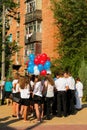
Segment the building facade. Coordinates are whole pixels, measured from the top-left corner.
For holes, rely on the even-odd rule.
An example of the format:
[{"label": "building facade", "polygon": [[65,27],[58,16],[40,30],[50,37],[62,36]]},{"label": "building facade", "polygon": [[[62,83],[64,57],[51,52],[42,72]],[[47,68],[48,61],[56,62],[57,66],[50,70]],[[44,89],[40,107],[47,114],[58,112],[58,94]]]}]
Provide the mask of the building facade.
[{"label": "building facade", "polygon": [[10,29],[8,33],[12,37],[12,41],[14,41],[15,40],[20,47],[21,45],[21,48],[19,52],[17,52],[13,58],[14,60],[13,64],[17,65],[21,65],[21,66],[19,70],[20,73],[25,73],[26,67],[26,62],[28,61],[28,57],[30,53],[34,53],[35,55],[43,53],[45,53],[51,58],[57,57],[56,47],[57,45],[57,41],[55,37],[56,29],[56,27],[54,23],[53,13],[51,10],[51,5],[50,0],[15,0],[19,5],[17,9],[16,8],[17,16],[15,16],[19,18],[19,20],[16,20],[12,18],[9,18],[10,25]]}]

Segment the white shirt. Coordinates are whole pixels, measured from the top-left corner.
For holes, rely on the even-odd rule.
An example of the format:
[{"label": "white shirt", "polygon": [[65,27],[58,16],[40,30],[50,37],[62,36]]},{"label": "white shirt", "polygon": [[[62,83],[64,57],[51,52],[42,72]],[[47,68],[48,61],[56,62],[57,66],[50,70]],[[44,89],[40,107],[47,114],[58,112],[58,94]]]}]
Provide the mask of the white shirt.
[{"label": "white shirt", "polygon": [[73,77],[71,76],[67,78],[64,78],[67,80],[67,84],[68,84],[70,90],[75,90],[75,81]]},{"label": "white shirt", "polygon": [[76,84],[76,95],[79,97],[83,97],[83,85],[79,80]]},{"label": "white shirt", "polygon": [[46,97],[54,97],[54,86],[53,86],[50,84],[48,84],[47,88],[47,92]]},{"label": "white shirt", "polygon": [[33,94],[39,96],[43,97],[42,96],[43,87],[41,81],[40,81],[35,84]]},{"label": "white shirt", "polygon": [[66,82],[65,78],[61,77],[57,79],[56,78],[55,84],[55,88],[56,86],[57,91],[66,91],[67,81]]},{"label": "white shirt", "polygon": [[[19,92],[19,88],[18,79],[14,79],[12,83],[13,87],[13,91],[12,89],[13,93],[15,93]],[[15,89],[14,90],[15,83],[16,85]]]},{"label": "white shirt", "polygon": [[28,84],[27,87],[23,89],[20,88],[20,94],[21,98],[25,99],[29,99],[30,95],[30,91],[29,86]]}]

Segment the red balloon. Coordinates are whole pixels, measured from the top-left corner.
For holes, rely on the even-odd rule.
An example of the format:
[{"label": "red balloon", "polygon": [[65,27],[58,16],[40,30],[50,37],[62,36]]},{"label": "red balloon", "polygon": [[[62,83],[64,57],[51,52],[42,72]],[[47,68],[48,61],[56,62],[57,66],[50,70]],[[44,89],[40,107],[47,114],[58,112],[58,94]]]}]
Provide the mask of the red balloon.
[{"label": "red balloon", "polygon": [[36,59],[37,58],[39,62],[40,64],[41,59],[41,55],[37,55]]},{"label": "red balloon", "polygon": [[45,60],[41,59],[40,62],[40,64],[44,65],[45,64]]},{"label": "red balloon", "polygon": [[39,60],[36,58],[35,57],[34,62],[37,66],[39,64]]},{"label": "red balloon", "polygon": [[47,61],[50,61],[50,57],[47,57]]},{"label": "red balloon", "polygon": [[47,56],[44,52],[41,56],[41,59],[45,61],[47,60]]},{"label": "red balloon", "polygon": [[40,74],[44,76],[48,73],[47,72],[46,70],[42,70]]},{"label": "red balloon", "polygon": [[26,65],[27,66],[28,66],[29,60],[25,63]]}]

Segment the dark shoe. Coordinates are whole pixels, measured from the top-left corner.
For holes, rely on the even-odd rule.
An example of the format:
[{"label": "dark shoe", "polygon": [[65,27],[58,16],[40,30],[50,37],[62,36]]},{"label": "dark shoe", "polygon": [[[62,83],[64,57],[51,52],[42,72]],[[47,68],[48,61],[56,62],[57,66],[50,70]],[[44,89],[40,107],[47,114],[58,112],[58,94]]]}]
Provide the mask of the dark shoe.
[{"label": "dark shoe", "polygon": [[51,120],[51,117],[47,117],[46,120]]},{"label": "dark shoe", "polygon": [[18,117],[16,115],[12,115],[12,117]]},{"label": "dark shoe", "polygon": [[62,115],[57,115],[57,117],[62,117]]},{"label": "dark shoe", "polygon": [[67,115],[64,115],[64,117],[67,117]]}]

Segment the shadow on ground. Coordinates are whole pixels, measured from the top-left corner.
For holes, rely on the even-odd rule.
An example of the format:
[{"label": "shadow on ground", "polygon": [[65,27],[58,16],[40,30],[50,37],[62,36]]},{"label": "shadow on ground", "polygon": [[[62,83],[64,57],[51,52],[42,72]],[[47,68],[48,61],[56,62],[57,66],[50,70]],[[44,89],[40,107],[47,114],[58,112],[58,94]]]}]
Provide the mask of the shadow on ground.
[{"label": "shadow on ground", "polygon": [[86,108],[87,107],[87,103],[86,103],[82,105],[82,108]]},{"label": "shadow on ground", "polygon": [[[26,128],[21,128],[21,126],[19,126],[19,128],[9,127],[9,125],[18,121],[19,121],[19,119],[12,119],[12,120],[9,120],[12,117],[8,116],[4,118],[0,118],[0,130],[32,130],[34,128],[38,126],[41,125],[42,122],[35,123],[35,124]],[[21,119],[20,120],[21,120]],[[9,121],[8,120],[9,120]]]}]

